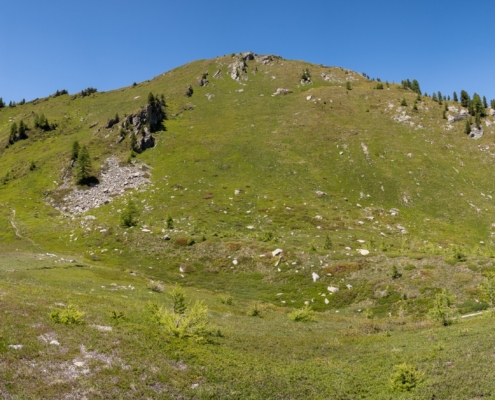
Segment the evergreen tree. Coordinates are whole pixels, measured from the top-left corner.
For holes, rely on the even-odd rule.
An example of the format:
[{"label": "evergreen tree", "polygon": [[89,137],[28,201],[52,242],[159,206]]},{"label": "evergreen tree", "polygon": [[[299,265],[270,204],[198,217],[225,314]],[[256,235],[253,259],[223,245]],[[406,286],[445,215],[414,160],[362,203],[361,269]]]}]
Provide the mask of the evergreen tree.
[{"label": "evergreen tree", "polygon": [[1,96],[0,99],[0,108],[4,108],[5,106],[5,104]]},{"label": "evergreen tree", "polygon": [[453,96],[453,100],[454,102],[458,102],[458,97],[456,92],[454,90]]},{"label": "evergreen tree", "polygon": [[419,82],[415,79],[414,78],[411,84],[411,89],[415,92],[419,94],[417,95],[421,95],[421,92]]},{"label": "evergreen tree", "polygon": [[155,104],[155,98],[151,91],[148,96],[148,104],[153,105]]},{"label": "evergreen tree", "polygon": [[130,199],[129,199],[124,209],[121,214],[121,222],[123,226],[128,227],[136,226],[138,222],[139,211],[138,210],[134,202]]},{"label": "evergreen tree", "polygon": [[488,106],[486,96],[483,96],[483,106],[485,109],[489,107]]},{"label": "evergreen tree", "polygon": [[71,159],[75,161],[78,157],[80,149],[80,146],[77,140],[73,142],[72,148]]},{"label": "evergreen tree", "polygon": [[471,102],[472,114],[476,115],[478,114],[482,117],[486,116],[486,111],[480,96],[476,93],[474,93],[473,98]]},{"label": "evergreen tree", "polygon": [[433,101],[438,101],[436,93],[433,92],[432,97],[431,97]]},{"label": "evergreen tree", "polygon": [[493,109],[495,109],[495,99],[492,99],[490,103],[490,107]]},{"label": "evergreen tree", "polygon": [[471,132],[471,124],[469,119],[466,120],[465,128],[465,132],[468,136]]},{"label": "evergreen tree", "polygon": [[461,106],[467,108],[469,107],[470,100],[470,96],[469,95],[466,91],[462,90],[461,91],[461,99],[460,97],[461,102]]},{"label": "evergreen tree", "polygon": [[26,132],[28,128],[26,124],[21,120],[19,124],[19,139],[26,139],[27,137],[27,136]]},{"label": "evergreen tree", "polygon": [[442,101],[443,97],[441,92],[439,91],[438,90],[437,97],[438,95],[438,99],[440,106],[442,103]]},{"label": "evergreen tree", "polygon": [[92,169],[90,157],[89,153],[85,145],[79,151],[77,160],[76,165],[76,179],[79,184],[84,184],[88,183],[88,180],[91,176]]},{"label": "evergreen tree", "polygon": [[18,129],[17,124],[15,121],[11,126],[9,140],[9,144],[14,144],[17,139]]},{"label": "evergreen tree", "polygon": [[403,98],[400,105],[405,107],[406,105],[407,107],[407,103],[405,98]]}]

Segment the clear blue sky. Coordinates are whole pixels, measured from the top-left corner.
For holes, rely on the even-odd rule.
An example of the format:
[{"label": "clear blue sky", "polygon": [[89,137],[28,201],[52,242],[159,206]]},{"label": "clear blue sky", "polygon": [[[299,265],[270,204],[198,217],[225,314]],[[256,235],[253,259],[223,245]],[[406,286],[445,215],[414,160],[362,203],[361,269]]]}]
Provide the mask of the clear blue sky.
[{"label": "clear blue sky", "polygon": [[249,50],[261,54],[276,54],[288,59],[295,59],[347,68],[389,81],[399,82],[403,79],[418,79],[422,89],[430,94],[439,90],[445,95],[463,89],[472,94],[476,92],[490,99],[495,98],[495,54],[492,43],[495,36],[495,1],[470,2],[455,0],[404,1],[324,0],[293,1],[255,0],[237,2],[221,0],[144,0],[138,1],[122,0],[48,1],[19,0],[4,2],[0,10],[0,96],[7,102],[46,96],[62,88],[74,93],[91,86],[103,92],[148,79],[175,67],[194,60]]}]

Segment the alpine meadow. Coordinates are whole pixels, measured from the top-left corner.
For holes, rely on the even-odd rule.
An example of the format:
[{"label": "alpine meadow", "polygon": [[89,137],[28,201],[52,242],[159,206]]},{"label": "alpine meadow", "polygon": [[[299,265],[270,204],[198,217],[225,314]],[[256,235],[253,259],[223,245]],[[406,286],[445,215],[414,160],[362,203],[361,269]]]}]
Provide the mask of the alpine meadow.
[{"label": "alpine meadow", "polygon": [[48,97],[0,105],[0,395],[5,399],[476,399],[495,397],[495,178],[495,100],[454,87],[455,92],[425,94],[414,76],[395,83],[347,69],[246,52],[192,62],[148,80],[104,93],[90,87],[73,94],[61,88]]}]

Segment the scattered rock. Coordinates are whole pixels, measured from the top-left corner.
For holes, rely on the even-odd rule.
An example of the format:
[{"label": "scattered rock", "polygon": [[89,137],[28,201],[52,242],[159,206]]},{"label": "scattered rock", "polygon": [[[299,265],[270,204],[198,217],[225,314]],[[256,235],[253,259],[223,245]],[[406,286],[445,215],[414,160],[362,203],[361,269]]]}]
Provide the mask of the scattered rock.
[{"label": "scattered rock", "polygon": [[322,197],[327,196],[327,193],[322,191],[317,190],[316,192],[315,190],[315,192],[318,197]]},{"label": "scattered rock", "polygon": [[331,286],[330,286],[326,289],[331,293],[335,293],[339,291],[339,288]]},{"label": "scattered rock", "polygon": [[293,92],[289,89],[283,88],[277,88],[275,92],[272,95],[272,97],[279,95],[286,95],[291,93]]},{"label": "scattered rock", "polygon": [[[116,196],[124,194],[127,188],[135,189],[150,182],[147,175],[144,171],[137,169],[135,165],[121,166],[116,158],[108,158],[102,168],[100,183],[88,189],[83,190],[75,189],[65,196],[60,203],[56,204],[52,201],[52,205],[59,210],[75,214],[79,214],[108,203]],[[66,181],[59,189],[67,189],[71,188],[71,181]],[[95,219],[95,216],[88,216],[84,219]]]},{"label": "scattered rock", "polygon": [[188,86],[186,90],[186,95],[187,97],[191,97],[192,96],[194,91],[191,85],[188,85]]},{"label": "scattered rock", "polygon": [[313,282],[316,282],[320,277],[317,273],[313,272],[312,275]]},{"label": "scattered rock", "polygon": [[281,249],[277,249],[273,251],[272,252],[272,256],[275,257],[281,254],[284,251]]},{"label": "scattered rock", "polygon": [[369,253],[369,250],[363,249],[357,249],[356,251],[360,254],[364,256],[369,255],[370,251]]}]

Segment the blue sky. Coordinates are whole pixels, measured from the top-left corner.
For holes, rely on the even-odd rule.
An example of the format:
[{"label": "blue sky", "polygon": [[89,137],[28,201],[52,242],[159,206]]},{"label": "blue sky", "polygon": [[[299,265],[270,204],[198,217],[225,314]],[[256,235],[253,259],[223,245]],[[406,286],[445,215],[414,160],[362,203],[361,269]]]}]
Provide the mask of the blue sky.
[{"label": "blue sky", "polygon": [[422,90],[431,93],[439,90],[445,95],[463,89],[472,94],[476,92],[490,100],[495,97],[495,53],[491,44],[495,36],[495,1],[484,1],[473,3],[456,0],[381,1],[253,0],[241,2],[218,0],[203,1],[193,0],[170,1],[88,0],[77,2],[54,0],[20,0],[6,2],[0,8],[0,28],[2,32],[0,43],[0,97],[7,101],[44,97],[62,88],[74,93],[91,86],[103,92],[145,80],[190,61],[249,50],[261,54],[276,54],[288,59],[295,59],[352,69],[384,80],[399,82],[403,79],[419,79]]}]

